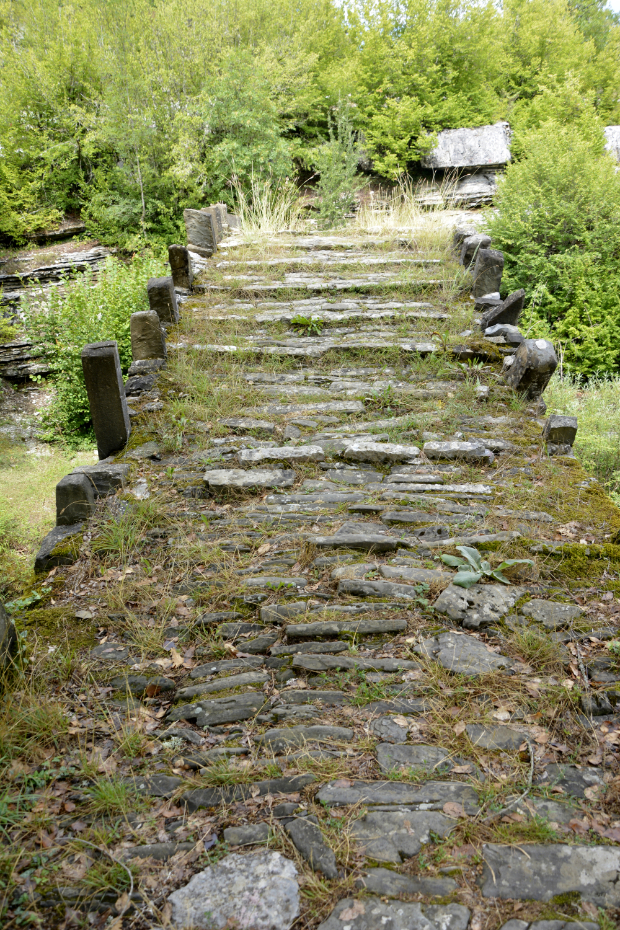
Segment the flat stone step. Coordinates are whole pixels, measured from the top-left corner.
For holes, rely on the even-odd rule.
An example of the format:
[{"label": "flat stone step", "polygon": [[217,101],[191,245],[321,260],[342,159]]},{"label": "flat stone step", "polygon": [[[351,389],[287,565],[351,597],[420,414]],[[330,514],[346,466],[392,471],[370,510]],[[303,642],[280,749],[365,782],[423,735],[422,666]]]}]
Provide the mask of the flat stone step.
[{"label": "flat stone step", "polygon": [[356,533],[339,533],[333,536],[307,535],[306,542],[321,550],[348,549],[378,552],[388,552],[401,548],[413,547],[417,543],[386,535],[368,533],[364,534]]},{"label": "flat stone step", "polygon": [[275,267],[289,264],[316,265],[322,264],[357,265],[361,264],[367,266],[386,264],[396,264],[414,266],[440,265],[441,261],[437,259],[422,259],[405,256],[401,253],[386,253],[379,255],[373,255],[361,253],[340,252],[334,249],[313,251],[312,255],[294,255],[263,260],[225,260],[216,262],[215,267],[220,268],[249,267]]},{"label": "flat stone step", "polygon": [[432,781],[419,785],[395,781],[391,782],[382,781],[372,782],[344,779],[325,784],[316,795],[319,802],[331,807],[358,805],[388,810],[401,807],[410,810],[436,810],[441,811],[447,802],[456,802],[462,806],[466,814],[475,815],[480,807],[478,795],[473,788],[463,783]]},{"label": "flat stone step", "polygon": [[326,921],[319,925],[318,930],[340,930],[345,926],[353,930],[373,930],[383,926],[391,930],[411,930],[411,928],[423,928],[427,930],[467,930],[470,918],[470,910],[464,906],[456,904],[442,905],[431,905],[400,902],[393,904],[371,895],[358,900],[350,897],[340,900]]},{"label": "flat stone step", "polygon": [[380,618],[358,619],[353,618],[342,621],[319,621],[303,624],[291,624],[286,627],[286,634],[288,640],[311,639],[318,637],[336,637],[343,634],[376,635],[401,632],[407,629],[407,621],[402,618]]},{"label": "flat stone step", "polygon": [[236,675],[229,676],[209,682],[205,682],[179,689],[175,694],[175,698],[181,700],[187,700],[202,694],[208,694],[235,688],[260,685],[270,680],[269,674],[264,672],[255,671]]},{"label": "flat stone step", "polygon": [[361,401],[349,400],[347,401],[335,401],[299,404],[272,404],[250,410],[246,412],[264,414],[310,416],[314,414],[358,414],[364,411],[364,405]]},{"label": "flat stone step", "polygon": [[276,752],[280,752],[291,746],[303,745],[308,742],[349,742],[353,740],[355,734],[353,729],[343,727],[318,724],[319,725],[302,725],[272,729],[257,737],[254,741],[260,746],[265,746]]},{"label": "flat stone step", "polygon": [[423,290],[440,286],[443,280],[436,278],[427,278],[413,279],[389,272],[376,272],[349,278],[325,275],[320,276],[302,272],[283,274],[283,280],[271,281],[263,275],[223,275],[224,284],[194,284],[194,290],[198,293],[216,293],[232,289],[241,290],[246,294],[265,295],[275,295],[282,291],[295,290],[317,293],[332,291],[341,292],[378,291],[383,292],[387,289],[398,289],[406,286],[408,290]]},{"label": "flat stone step", "polygon": [[302,775],[289,776],[245,784],[191,790],[182,795],[180,800],[185,803],[189,812],[193,812],[201,808],[211,808],[227,805],[253,797],[259,797],[267,795],[288,794],[298,792],[316,780],[316,776],[307,773]]},{"label": "flat stone step", "polygon": [[620,848],[611,846],[582,846],[562,844],[521,844],[517,847],[487,844],[482,847],[484,866],[481,887],[483,897],[550,901],[557,896],[571,894],[580,894],[582,899],[602,908],[611,908],[620,906],[620,890],[616,876],[620,873]]},{"label": "flat stone step", "polygon": [[403,670],[411,670],[420,668],[418,663],[410,660],[395,658],[366,658],[353,656],[333,655],[322,655],[317,649],[317,654],[294,655],[291,667],[309,671],[327,671],[337,669],[356,669],[374,671],[397,672]]}]

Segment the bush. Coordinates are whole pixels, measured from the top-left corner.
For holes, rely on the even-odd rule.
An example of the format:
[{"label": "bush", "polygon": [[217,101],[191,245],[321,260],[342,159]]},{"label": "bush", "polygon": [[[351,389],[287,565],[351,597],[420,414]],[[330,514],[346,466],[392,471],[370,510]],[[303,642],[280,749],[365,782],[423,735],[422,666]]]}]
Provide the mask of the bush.
[{"label": "bush", "polygon": [[86,344],[112,339],[117,341],[122,371],[125,375],[131,363],[130,317],[136,311],[148,309],[146,285],[149,278],[161,275],[164,270],[164,263],[150,255],[140,255],[127,264],[109,256],[95,283],[92,271],[88,270],[71,281],[66,280],[62,288],[52,288],[44,301],[24,304],[25,327],[33,341],[43,346],[50,363],[55,389],[54,397],[45,417],[45,425],[49,428],[48,439],[62,439],[72,445],[77,445],[89,434],[90,412],[82,370],[81,351]]},{"label": "bush", "polygon": [[355,195],[363,184],[356,176],[360,153],[350,115],[350,104],[339,102],[335,114],[335,121],[329,113],[329,141],[324,142],[316,151],[314,161],[320,175],[317,190],[319,197],[319,221],[322,226],[328,228],[345,224],[345,216],[350,212]]},{"label": "bush", "polygon": [[498,191],[496,216],[488,224],[495,246],[505,251],[505,266],[502,291],[506,293],[523,286],[528,296],[528,303],[522,319],[523,329],[531,336],[545,336],[560,344],[566,369],[587,376],[615,371],[620,367],[620,342],[617,337],[620,320],[620,240],[617,234],[620,218],[620,177],[611,158],[603,149],[603,135],[597,123],[585,121],[569,126],[551,120],[523,136],[521,147],[527,156],[509,166]]}]

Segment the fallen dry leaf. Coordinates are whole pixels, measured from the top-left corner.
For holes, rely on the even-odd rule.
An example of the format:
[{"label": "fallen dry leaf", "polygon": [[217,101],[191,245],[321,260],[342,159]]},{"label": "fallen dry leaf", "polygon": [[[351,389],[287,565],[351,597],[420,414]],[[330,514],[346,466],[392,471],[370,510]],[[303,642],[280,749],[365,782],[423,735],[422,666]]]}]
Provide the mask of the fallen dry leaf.
[{"label": "fallen dry leaf", "polygon": [[176,649],[173,646],[170,650],[170,657],[172,661],[172,664],[175,668],[182,667],[184,663],[184,659]]},{"label": "fallen dry leaf", "polygon": [[442,809],[445,814],[450,817],[456,818],[465,817],[466,814],[462,805],[456,802],[449,801],[444,804]]},{"label": "fallen dry leaf", "polygon": [[466,729],[466,725],[465,723],[461,721],[461,722],[457,723],[454,728],[454,732],[457,736],[458,735],[462,734],[465,730]]},{"label": "fallen dry leaf", "polygon": [[356,918],[365,914],[365,904],[361,901],[355,901],[352,906],[343,910],[339,916],[339,919],[344,922],[356,919]]}]

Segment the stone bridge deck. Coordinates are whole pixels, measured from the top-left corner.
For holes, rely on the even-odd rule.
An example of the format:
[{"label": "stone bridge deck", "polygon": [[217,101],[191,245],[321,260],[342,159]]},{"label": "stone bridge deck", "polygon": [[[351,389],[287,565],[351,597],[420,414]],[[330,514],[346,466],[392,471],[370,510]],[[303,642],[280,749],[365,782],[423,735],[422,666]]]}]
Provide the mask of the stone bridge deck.
[{"label": "stone bridge deck", "polygon": [[[620,549],[614,542],[620,514],[572,455],[547,455],[542,407],[509,389],[499,373],[510,344],[472,332],[472,300],[460,291],[464,273],[448,255],[420,255],[406,239],[378,242],[340,234],[335,237],[283,237],[254,248],[236,239],[209,261],[195,292],[182,298],[180,325],[169,329],[169,365],[130,402],[133,431],[127,450],[114,460],[131,468],[125,490],[100,502],[73,565],[55,568],[52,604],[78,616],[83,656],[92,681],[87,694],[62,693],[73,713],[72,732],[101,763],[99,771],[136,791],[136,811],[124,817],[109,850],[136,867],[134,909],[122,926],[218,927],[236,919],[251,930],[274,928],[463,930],[593,928],[605,910],[608,929],[620,913],[619,664],[606,643],[618,635]],[[496,569],[502,560],[530,560],[505,569],[510,584],[486,577],[468,589],[454,585],[454,570],[440,558],[472,546]],[[79,792],[88,830],[98,829],[86,789]],[[79,886],[55,897],[86,909]]]}]

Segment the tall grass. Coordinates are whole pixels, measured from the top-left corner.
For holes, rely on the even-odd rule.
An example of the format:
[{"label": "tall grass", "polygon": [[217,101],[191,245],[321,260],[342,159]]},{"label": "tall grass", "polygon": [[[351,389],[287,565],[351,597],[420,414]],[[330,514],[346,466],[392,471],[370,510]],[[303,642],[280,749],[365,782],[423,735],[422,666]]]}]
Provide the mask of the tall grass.
[{"label": "tall grass", "polygon": [[391,189],[370,190],[367,199],[363,199],[352,226],[363,232],[385,235],[402,232],[411,236],[413,246],[421,251],[444,251],[449,248],[454,218],[446,212],[453,202],[455,182],[450,178],[445,179],[437,190],[430,192],[427,188],[408,177],[399,178],[397,186]]},{"label": "tall grass", "polygon": [[239,183],[234,183],[237,203],[236,208],[243,237],[251,241],[266,235],[271,235],[286,231],[297,231],[303,227],[302,208],[299,190],[295,184],[288,179],[282,180],[252,178],[250,190],[248,194]]},{"label": "tall grass", "polygon": [[578,430],[574,448],[581,461],[604,485],[616,503],[620,505],[620,376],[603,379],[590,379],[586,384],[571,375],[554,375],[544,396],[548,406],[548,412],[578,417]]}]

